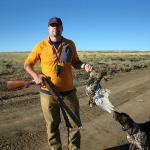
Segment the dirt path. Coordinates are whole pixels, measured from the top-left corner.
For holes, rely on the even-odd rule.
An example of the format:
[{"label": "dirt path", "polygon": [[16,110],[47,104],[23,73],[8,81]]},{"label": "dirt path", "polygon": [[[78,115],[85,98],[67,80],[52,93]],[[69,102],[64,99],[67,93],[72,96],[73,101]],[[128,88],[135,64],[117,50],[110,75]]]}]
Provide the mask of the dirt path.
[{"label": "dirt path", "polygon": [[[36,91],[33,86],[33,89],[27,89],[21,90],[21,93],[17,91],[13,92],[14,97],[9,96],[0,101],[0,150],[48,150],[46,132],[45,124],[42,113],[39,100],[39,96],[37,92],[31,94],[31,90]],[[125,112],[129,114],[133,117],[136,122],[142,122],[150,120],[150,111],[149,109],[150,103],[149,99],[150,95],[150,70],[144,70],[142,71],[136,71],[128,73],[121,74],[116,76],[111,80],[102,82],[103,87],[111,90],[110,100],[115,106],[116,110]],[[81,116],[83,127],[81,130],[82,138],[81,150],[101,150],[105,149],[110,150],[124,150],[128,147],[126,138],[126,134],[122,131],[120,125],[113,120],[112,116],[108,113],[103,111],[99,108],[90,108],[87,104],[87,97],[86,97],[82,87],[78,89],[78,95],[80,99],[81,112]],[[67,133],[64,122],[63,122],[60,127],[62,135],[63,149],[66,150],[67,138]],[[20,94],[25,93],[27,94]]]}]

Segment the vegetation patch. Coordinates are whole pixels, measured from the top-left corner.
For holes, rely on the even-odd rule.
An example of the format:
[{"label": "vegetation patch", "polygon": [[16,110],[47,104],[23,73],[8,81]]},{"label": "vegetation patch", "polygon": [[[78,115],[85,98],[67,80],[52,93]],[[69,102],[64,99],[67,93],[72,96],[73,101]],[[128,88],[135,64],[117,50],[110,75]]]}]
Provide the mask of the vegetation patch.
[{"label": "vegetation patch", "polygon": [[[129,72],[133,70],[142,69],[150,67],[150,53],[149,51],[143,52],[100,52],[102,51],[95,52],[89,52],[83,51],[85,52],[78,52],[80,58],[83,62],[88,63],[89,63],[94,66],[94,69],[99,72],[103,72],[102,71],[106,73],[106,78],[110,78],[114,75],[121,72]],[[0,76],[2,76],[6,74],[11,74],[16,76],[21,74],[22,78],[23,77],[27,75],[24,70],[23,68],[23,64],[28,54],[27,52],[22,52],[18,53],[0,53]],[[83,70],[77,70],[73,69],[74,81],[75,85],[80,86],[85,84],[89,76],[89,74],[84,72]],[[40,68],[39,63],[35,66],[35,71],[36,69],[39,73],[40,72]]]}]

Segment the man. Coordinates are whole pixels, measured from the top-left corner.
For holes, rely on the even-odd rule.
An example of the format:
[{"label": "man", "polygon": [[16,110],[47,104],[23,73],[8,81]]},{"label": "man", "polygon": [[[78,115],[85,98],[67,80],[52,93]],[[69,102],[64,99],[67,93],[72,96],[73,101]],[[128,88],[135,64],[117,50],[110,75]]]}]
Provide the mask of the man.
[{"label": "man", "polygon": [[[55,17],[48,20],[48,26],[49,36],[45,39],[36,45],[31,52],[26,60],[24,65],[25,69],[33,78],[37,85],[38,84],[43,85],[42,76],[50,77],[52,83],[54,84],[56,88],[64,98],[64,101],[69,108],[74,112],[80,120],[79,109],[79,102],[73,84],[72,66],[77,69],[83,68],[87,73],[92,71],[92,65],[82,63],[78,57],[75,45],[71,40],[67,39],[62,36],[63,26],[62,22],[60,18]],[[41,105],[46,123],[48,139],[49,146],[51,150],[60,150],[62,149],[59,129],[59,125],[61,120],[60,115],[60,108],[58,104],[52,97],[47,89],[43,86],[41,86],[40,95],[41,101]],[[79,129],[68,115],[69,122],[71,125],[68,130],[68,141],[69,141],[68,145],[68,149],[73,150],[80,150],[80,133]],[[40,60],[42,75],[34,71],[33,67],[38,60]]]}]

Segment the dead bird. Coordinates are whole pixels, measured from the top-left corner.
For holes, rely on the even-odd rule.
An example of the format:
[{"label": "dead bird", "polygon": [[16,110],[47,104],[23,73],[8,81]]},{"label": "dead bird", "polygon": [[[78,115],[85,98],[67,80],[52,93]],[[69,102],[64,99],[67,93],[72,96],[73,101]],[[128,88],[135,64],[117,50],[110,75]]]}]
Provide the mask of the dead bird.
[{"label": "dead bird", "polygon": [[92,107],[95,105],[99,106],[100,107],[104,110],[108,111],[110,114],[111,112],[112,111],[114,106],[111,103],[108,98],[110,91],[106,89],[105,89],[101,86],[100,82],[102,79],[106,74],[106,72],[103,72],[99,73],[95,71],[92,71],[90,74],[89,78],[86,84],[86,93],[89,98],[89,106]]},{"label": "dead bird", "polygon": [[88,97],[89,95],[89,104],[91,108],[94,104],[95,106],[94,100],[93,102],[93,98],[95,94],[96,90],[99,90],[97,89],[102,88],[100,84],[100,82],[103,77],[104,76],[100,73],[96,73],[95,71],[92,71],[90,74],[88,81],[87,79],[86,88],[86,93]]}]

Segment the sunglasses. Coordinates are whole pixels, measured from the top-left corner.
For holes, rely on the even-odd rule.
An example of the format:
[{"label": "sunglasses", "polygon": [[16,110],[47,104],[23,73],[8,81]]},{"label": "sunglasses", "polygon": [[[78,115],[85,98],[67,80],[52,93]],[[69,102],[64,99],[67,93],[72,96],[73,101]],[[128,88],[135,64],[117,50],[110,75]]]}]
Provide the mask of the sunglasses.
[{"label": "sunglasses", "polygon": [[52,27],[59,27],[60,25],[56,23],[53,23],[49,25]]}]

